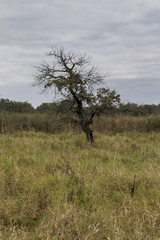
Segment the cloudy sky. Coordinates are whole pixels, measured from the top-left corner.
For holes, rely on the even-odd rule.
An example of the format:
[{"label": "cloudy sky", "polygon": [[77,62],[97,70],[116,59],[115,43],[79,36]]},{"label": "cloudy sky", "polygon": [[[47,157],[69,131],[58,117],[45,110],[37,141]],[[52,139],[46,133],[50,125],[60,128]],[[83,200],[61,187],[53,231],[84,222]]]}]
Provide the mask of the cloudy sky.
[{"label": "cloudy sky", "polygon": [[98,64],[98,71],[103,74],[110,71],[110,76],[107,80],[107,85],[121,94],[122,100],[143,104],[147,103],[152,104],[160,103],[160,0],[58,0],[0,0],[0,98],[7,98],[18,101],[27,101],[36,106],[42,103],[54,100],[51,95],[46,96],[40,95],[38,89],[30,87],[35,72],[34,65],[40,62],[44,57],[46,52],[50,51],[51,46],[56,47],[62,46],[67,50],[74,50],[75,52],[82,53],[86,52],[88,56],[92,57],[93,63]]}]

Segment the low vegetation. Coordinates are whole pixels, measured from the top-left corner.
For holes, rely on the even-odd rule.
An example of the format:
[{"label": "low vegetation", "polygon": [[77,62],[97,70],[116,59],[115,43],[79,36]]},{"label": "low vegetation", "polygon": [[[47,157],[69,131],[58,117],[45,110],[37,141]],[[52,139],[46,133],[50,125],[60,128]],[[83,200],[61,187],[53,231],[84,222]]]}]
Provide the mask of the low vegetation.
[{"label": "low vegetation", "polygon": [[[32,131],[39,132],[39,131],[47,133],[68,133],[72,132],[76,133],[80,133],[82,131],[78,125],[74,125],[70,122],[69,122],[67,118],[68,116],[60,113],[58,114],[48,114],[36,113],[32,114],[26,113],[28,114],[22,113],[10,113],[4,112],[0,114],[0,133],[11,133],[19,131]],[[111,116],[100,118],[96,118],[93,127],[94,132],[103,133],[113,133],[130,131],[147,132],[160,132],[160,115],[152,115],[145,117],[124,116],[120,115],[115,116]]]},{"label": "low vegetation", "polygon": [[93,126],[95,137],[95,143],[87,142],[79,127],[66,120],[71,114],[67,108],[63,109],[65,102],[57,103],[43,104],[35,109],[29,104],[0,99],[0,106],[0,209],[0,239],[5,240],[130,240],[160,240],[160,234],[160,185],[160,123],[159,106],[152,105],[138,106],[134,104],[121,104],[118,109],[113,109],[109,116],[95,119]]},{"label": "low vegetation", "polygon": [[55,134],[26,131],[22,131],[9,134],[0,134],[0,177],[1,181],[0,188],[0,239],[5,240],[100,240],[145,240],[160,240],[160,217],[159,213],[160,205],[160,189],[159,185],[160,179],[160,167],[159,163],[160,157],[160,133],[125,132],[106,135],[98,133],[95,134],[96,142],[91,144],[85,140],[84,134],[71,134],[63,133]]}]

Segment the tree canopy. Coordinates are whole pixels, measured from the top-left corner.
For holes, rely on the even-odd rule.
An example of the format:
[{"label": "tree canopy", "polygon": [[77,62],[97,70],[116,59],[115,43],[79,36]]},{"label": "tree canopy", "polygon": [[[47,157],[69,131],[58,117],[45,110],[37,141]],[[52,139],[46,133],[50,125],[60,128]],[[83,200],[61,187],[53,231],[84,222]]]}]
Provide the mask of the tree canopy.
[{"label": "tree canopy", "polygon": [[45,61],[36,66],[37,72],[34,83],[33,85],[41,87],[42,91],[50,90],[54,88],[55,93],[58,93],[61,98],[68,104],[70,109],[73,114],[70,119],[73,123],[79,124],[85,133],[89,141],[93,141],[93,137],[92,130],[90,126],[93,122],[94,117],[99,116],[103,114],[107,114],[109,110],[116,106],[120,101],[120,95],[113,90],[112,92],[109,88],[103,87],[106,77],[98,73],[97,68],[92,65],[90,58],[87,57],[86,54],[82,55],[76,54],[74,51],[70,52],[65,52],[64,48],[56,49],[52,48],[50,52],[46,55],[51,58],[49,62]]},{"label": "tree canopy", "polygon": [[26,102],[19,102],[1,98],[0,101],[0,112],[4,111],[8,112],[23,113],[33,113],[35,110],[30,103]]}]

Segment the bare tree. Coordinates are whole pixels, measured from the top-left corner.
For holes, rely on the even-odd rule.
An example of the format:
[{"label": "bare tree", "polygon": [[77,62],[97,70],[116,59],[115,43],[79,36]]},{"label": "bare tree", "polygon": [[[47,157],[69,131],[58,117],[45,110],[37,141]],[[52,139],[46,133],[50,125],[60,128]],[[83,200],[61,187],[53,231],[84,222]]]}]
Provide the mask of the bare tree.
[{"label": "bare tree", "polygon": [[[91,65],[90,59],[85,55],[87,54],[81,55],[76,54],[73,52],[65,52],[64,48],[56,49],[52,49],[47,55],[52,58],[50,62],[44,62],[36,66],[37,72],[34,83],[34,86],[41,86],[43,91],[52,89],[54,86],[56,91],[60,94],[62,98],[70,104],[70,108],[72,112],[74,117],[72,119],[75,123],[79,124],[85,133],[88,140],[92,142],[94,140],[93,136],[93,132],[90,126],[93,122],[94,117],[99,116],[107,113],[114,106],[118,104],[120,100],[120,96],[115,91],[111,91],[107,88],[103,88],[102,85],[104,82],[106,76],[102,76],[97,72],[97,68]],[[102,86],[99,88],[97,87]]]}]

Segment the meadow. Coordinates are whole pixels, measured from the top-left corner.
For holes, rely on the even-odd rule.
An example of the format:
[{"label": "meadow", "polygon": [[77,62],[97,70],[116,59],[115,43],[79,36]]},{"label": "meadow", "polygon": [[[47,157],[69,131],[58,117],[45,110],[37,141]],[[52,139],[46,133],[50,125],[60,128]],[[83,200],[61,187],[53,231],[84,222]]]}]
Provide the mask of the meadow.
[{"label": "meadow", "polygon": [[84,134],[76,133],[49,133],[30,131],[16,131],[10,132],[0,135],[0,223],[0,239],[3,240],[160,240],[160,234],[160,136],[160,132],[128,131],[112,132],[103,134],[99,132],[95,133],[95,142],[91,144],[86,141]]}]

